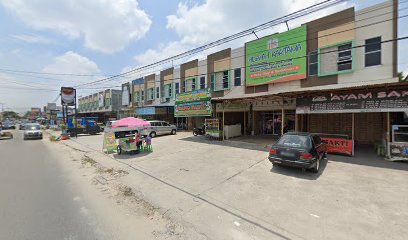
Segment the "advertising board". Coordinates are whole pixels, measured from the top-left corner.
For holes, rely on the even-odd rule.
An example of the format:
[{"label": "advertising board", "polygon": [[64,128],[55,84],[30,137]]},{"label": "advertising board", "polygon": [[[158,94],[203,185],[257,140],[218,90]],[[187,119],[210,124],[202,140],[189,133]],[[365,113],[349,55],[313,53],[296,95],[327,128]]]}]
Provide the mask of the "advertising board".
[{"label": "advertising board", "polygon": [[307,37],[306,25],[278,34],[274,34],[245,44],[246,60],[246,85],[251,86],[297,80],[306,78],[306,35]]},{"label": "advertising board", "polygon": [[129,84],[123,84],[122,87],[122,106],[128,106],[130,102],[130,88]]},{"label": "advertising board", "polygon": [[408,90],[384,90],[376,91],[368,91],[352,93],[319,95],[314,97],[308,97],[298,98],[296,101],[296,114],[319,113],[334,113],[357,112],[399,112],[408,111]]},{"label": "advertising board", "polygon": [[175,117],[183,117],[204,116],[211,116],[212,112],[212,106],[210,101],[198,101],[196,102],[190,102],[177,104],[175,107],[175,114],[174,112]]},{"label": "advertising board", "polygon": [[188,102],[199,101],[210,100],[211,98],[211,93],[208,87],[204,89],[201,89],[189,92],[177,94],[175,102],[178,103],[184,103]]},{"label": "advertising board", "polygon": [[334,153],[346,155],[351,156],[355,155],[354,154],[354,141],[352,140],[343,139],[339,138],[332,138],[322,137],[321,140],[327,144],[327,152],[330,153]]},{"label": "advertising board", "polygon": [[61,105],[66,106],[75,106],[76,102],[76,91],[74,88],[70,87],[61,87]]},{"label": "advertising board", "polygon": [[105,103],[105,97],[103,93],[99,93],[98,100],[98,107],[104,107]]}]

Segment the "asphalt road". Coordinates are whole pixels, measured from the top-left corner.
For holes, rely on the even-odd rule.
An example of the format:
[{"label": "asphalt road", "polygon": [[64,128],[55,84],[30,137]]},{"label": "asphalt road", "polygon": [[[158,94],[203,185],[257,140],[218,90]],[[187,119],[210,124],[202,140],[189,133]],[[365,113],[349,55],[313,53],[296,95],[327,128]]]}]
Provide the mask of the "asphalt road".
[{"label": "asphalt road", "polygon": [[50,153],[42,140],[35,140],[23,141],[22,136],[22,131],[14,130],[14,140],[0,140],[0,238],[4,240],[19,239],[41,240],[56,239],[70,240],[83,239],[102,239],[96,228],[95,220],[90,220],[89,216],[79,202],[75,201],[76,191],[70,186],[57,161],[55,154]]}]

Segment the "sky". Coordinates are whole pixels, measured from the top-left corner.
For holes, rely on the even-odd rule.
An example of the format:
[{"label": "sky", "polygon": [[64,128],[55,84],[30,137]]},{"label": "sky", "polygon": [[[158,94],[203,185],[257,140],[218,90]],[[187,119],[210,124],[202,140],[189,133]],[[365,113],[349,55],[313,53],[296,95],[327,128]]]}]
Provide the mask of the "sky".
[{"label": "sky", "polygon": [[[0,103],[7,109],[23,112],[32,107],[41,107],[56,100],[61,86],[74,86],[124,72],[172,56],[296,11],[317,3],[322,0],[207,0],[91,0],[84,1],[76,0],[0,0]],[[291,29],[303,23],[349,7],[354,7],[358,10],[380,2],[380,0],[362,0],[358,1],[345,1],[333,7],[288,23]],[[141,72],[112,82],[77,89],[79,95],[85,95],[97,91],[101,88],[117,87],[123,82],[132,80],[146,73]],[[254,40],[256,36],[250,36],[220,46],[190,58],[200,58],[209,53],[230,47],[234,48],[241,46],[247,41]],[[399,20],[399,36],[408,35],[408,24],[405,18]],[[257,33],[258,37],[287,29],[285,25],[280,26]],[[399,70],[408,72],[408,59],[400,53]],[[406,0],[401,0],[400,15],[408,13]],[[399,42],[399,52],[408,52],[407,42]],[[152,70],[159,71],[169,66],[161,66]],[[177,65],[189,59],[182,59],[172,65]]]}]

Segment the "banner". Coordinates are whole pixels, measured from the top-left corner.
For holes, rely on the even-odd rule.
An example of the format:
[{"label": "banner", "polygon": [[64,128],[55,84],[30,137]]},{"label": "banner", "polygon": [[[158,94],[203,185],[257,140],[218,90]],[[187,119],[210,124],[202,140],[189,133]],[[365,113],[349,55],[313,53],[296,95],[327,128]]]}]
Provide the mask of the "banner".
[{"label": "banner", "polygon": [[401,112],[408,111],[408,90],[386,90],[380,91],[368,91],[353,93],[332,94],[318,95],[314,97],[309,97],[297,98],[296,103],[296,114],[317,113],[335,113],[358,112]]},{"label": "banner", "polygon": [[212,112],[212,108],[211,101],[199,101],[195,102],[190,102],[186,103],[176,104],[175,109],[175,114],[174,112],[175,117],[183,117],[204,116],[211,116]]},{"label": "banner", "polygon": [[327,152],[330,153],[335,153],[347,155],[352,156],[354,155],[354,142],[355,141],[351,140],[336,138],[328,138],[322,137],[321,140],[327,144]]},{"label": "banner", "polygon": [[246,60],[246,86],[252,86],[266,84],[296,80],[306,78],[306,25],[278,34],[271,35],[245,44]]},{"label": "banner", "polygon": [[103,145],[103,151],[110,153],[115,152],[117,148],[117,145],[115,137],[115,133],[113,131],[109,130],[108,130],[104,132]]},{"label": "banner", "polygon": [[391,159],[394,160],[408,160],[408,143],[390,143],[390,151]]},{"label": "banner", "polygon": [[98,107],[104,107],[105,103],[105,98],[103,93],[100,93],[98,97]]},{"label": "banner", "polygon": [[75,106],[76,102],[76,91],[74,88],[70,87],[61,87],[61,105],[66,106]]},{"label": "banner", "polygon": [[130,102],[130,87],[128,83],[127,84],[123,84],[122,87],[122,105],[124,106],[128,106]]},{"label": "banner", "polygon": [[188,102],[201,101],[210,100],[211,98],[211,93],[209,88],[204,88],[206,89],[201,89],[189,92],[177,94],[175,102],[178,103],[184,103]]}]

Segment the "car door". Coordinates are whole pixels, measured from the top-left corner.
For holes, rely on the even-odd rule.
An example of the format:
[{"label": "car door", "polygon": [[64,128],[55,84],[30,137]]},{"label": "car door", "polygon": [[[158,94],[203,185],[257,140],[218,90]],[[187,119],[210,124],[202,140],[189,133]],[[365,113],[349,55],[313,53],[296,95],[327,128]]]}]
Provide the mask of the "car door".
[{"label": "car door", "polygon": [[170,134],[172,129],[171,128],[170,124],[166,122],[162,122],[163,126],[163,130],[164,134]]},{"label": "car door", "polygon": [[319,157],[319,159],[322,159],[324,154],[325,148],[325,146],[322,141],[320,137],[316,135],[313,135],[313,139],[314,147]]}]

